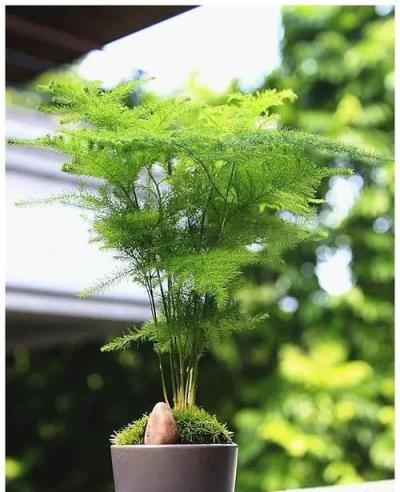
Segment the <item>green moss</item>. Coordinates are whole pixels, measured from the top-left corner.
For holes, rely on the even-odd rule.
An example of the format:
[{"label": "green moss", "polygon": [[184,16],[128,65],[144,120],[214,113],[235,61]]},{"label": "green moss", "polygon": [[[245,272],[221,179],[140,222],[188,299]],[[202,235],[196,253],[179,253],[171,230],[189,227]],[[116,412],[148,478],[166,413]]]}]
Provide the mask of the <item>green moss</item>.
[{"label": "green moss", "polygon": [[111,443],[114,445],[125,445],[144,444],[144,436],[145,430],[149,416],[145,413],[142,417],[134,421],[118,431],[114,432],[110,439]]},{"label": "green moss", "polygon": [[[227,444],[232,443],[232,434],[227,428],[225,424],[220,423],[214,415],[211,415],[204,410],[196,407],[185,410],[173,410],[173,414],[178,427],[178,444]],[[135,445],[144,443],[144,438],[145,430],[149,416],[145,414],[141,417],[120,430],[115,432],[111,437],[111,443],[115,445]]]},{"label": "green moss", "polygon": [[223,444],[232,443],[232,433],[227,429],[226,424],[220,423],[214,415],[211,415],[204,410],[196,407],[185,410],[174,410],[173,413],[177,424],[179,443],[186,444]]}]

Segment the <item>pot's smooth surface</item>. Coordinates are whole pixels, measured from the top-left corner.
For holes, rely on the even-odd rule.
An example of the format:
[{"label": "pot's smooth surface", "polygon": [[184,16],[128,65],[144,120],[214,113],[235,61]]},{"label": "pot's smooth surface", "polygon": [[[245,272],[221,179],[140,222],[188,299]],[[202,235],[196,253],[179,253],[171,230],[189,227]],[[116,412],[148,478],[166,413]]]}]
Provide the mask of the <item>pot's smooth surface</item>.
[{"label": "pot's smooth surface", "polygon": [[111,446],[112,461],[115,487],[116,492],[234,492],[238,449],[237,444],[174,445],[137,445],[125,446],[115,445]]}]

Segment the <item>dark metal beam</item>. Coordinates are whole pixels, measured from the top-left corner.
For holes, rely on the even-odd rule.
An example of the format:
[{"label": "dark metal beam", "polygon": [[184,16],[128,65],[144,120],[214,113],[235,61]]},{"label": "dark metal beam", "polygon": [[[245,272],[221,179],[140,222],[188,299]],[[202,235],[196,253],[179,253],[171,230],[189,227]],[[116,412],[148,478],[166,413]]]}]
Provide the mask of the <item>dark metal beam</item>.
[{"label": "dark metal beam", "polygon": [[20,67],[35,71],[42,71],[47,70],[55,66],[54,62],[32,55],[10,48],[6,48],[6,56],[7,64],[9,64]]},{"label": "dark metal beam", "polygon": [[98,43],[78,37],[69,33],[38,24],[29,20],[21,18],[12,14],[8,14],[6,20],[6,28],[23,36],[34,39],[74,51],[79,54],[83,54],[94,49],[98,48]]}]

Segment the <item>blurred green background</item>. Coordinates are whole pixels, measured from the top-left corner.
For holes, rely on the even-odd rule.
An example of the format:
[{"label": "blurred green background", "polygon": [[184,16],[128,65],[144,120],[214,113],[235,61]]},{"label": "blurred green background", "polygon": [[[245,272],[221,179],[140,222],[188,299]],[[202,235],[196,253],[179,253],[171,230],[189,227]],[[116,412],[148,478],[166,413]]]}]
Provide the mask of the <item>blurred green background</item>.
[{"label": "blurred green background", "polygon": [[[264,492],[292,488],[393,478],[394,375],[393,290],[393,209],[394,171],[392,162],[378,169],[357,165],[352,178],[335,178],[321,190],[328,200],[319,210],[319,224],[330,233],[326,240],[306,244],[287,256],[287,265],[279,274],[257,270],[248,273],[254,285],[240,292],[246,307],[253,312],[267,311],[271,314],[264,326],[236,338],[218,354],[210,354],[203,360],[199,394],[200,404],[229,423],[241,448],[236,492]],[[31,351],[21,346],[7,354],[7,491],[12,492],[82,492],[88,490],[102,492],[113,491],[108,437],[112,431],[140,415],[161,398],[158,371],[150,347],[141,346],[136,353],[100,354],[97,342]],[[394,11],[372,7],[300,6],[283,8],[282,66],[266,78],[263,87],[294,88],[299,100],[281,110],[282,124],[334,137],[392,155],[393,151],[394,49]],[[342,295],[330,295],[318,284],[318,269],[336,253],[348,258],[352,286]],[[342,191],[349,188],[354,200],[349,204]],[[8,95],[14,101],[20,97],[16,92]],[[205,90],[203,97],[216,97]]]}]

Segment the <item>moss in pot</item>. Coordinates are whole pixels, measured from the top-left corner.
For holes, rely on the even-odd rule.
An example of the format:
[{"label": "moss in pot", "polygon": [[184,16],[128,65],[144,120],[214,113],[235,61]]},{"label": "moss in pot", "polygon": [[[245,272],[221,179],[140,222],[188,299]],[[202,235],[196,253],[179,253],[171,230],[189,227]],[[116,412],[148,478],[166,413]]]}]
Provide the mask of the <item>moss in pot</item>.
[{"label": "moss in pot", "polygon": [[295,99],[294,92],[270,90],[254,94],[234,94],[223,105],[208,105],[182,98],[161,98],[142,92],[139,105],[125,104],[132,91],[137,91],[144,81],[128,82],[106,92],[98,82],[86,82],[70,77],[44,87],[52,101],[41,109],[62,116],[62,125],[57,134],[32,140],[15,140],[9,142],[53,149],[67,154],[70,160],[62,167],[65,173],[97,179],[95,189],[82,184],[77,190],[45,199],[40,203],[59,203],[83,209],[90,219],[93,238],[101,247],[112,251],[121,268],[81,294],[86,297],[105,290],[126,277],[146,287],[153,319],[107,343],[101,350],[130,350],[135,343],[148,342],[153,343],[160,372],[164,405],[157,405],[153,412],[158,434],[149,429],[149,415],[145,415],[114,434],[111,439],[114,476],[117,492],[187,492],[233,492],[235,482],[237,447],[225,425],[197,405],[197,384],[201,359],[206,350],[215,350],[236,332],[252,329],[266,316],[252,317],[242,310],[236,294],[248,266],[262,265],[272,269],[283,269],[283,253],[303,241],[317,239],[322,233],[315,230],[315,207],[320,201],[317,192],[323,178],[351,173],[348,168],[322,165],[328,155],[378,163],[380,157],[345,144],[306,133],[279,128],[273,108]]}]

